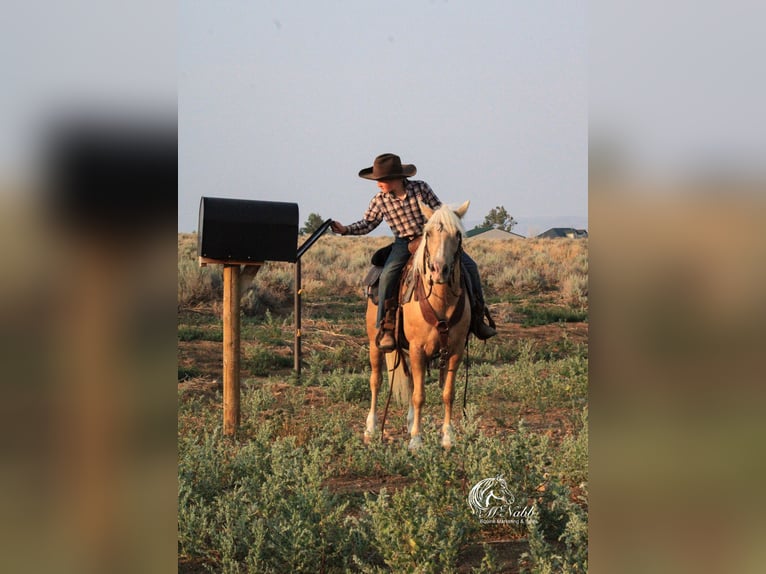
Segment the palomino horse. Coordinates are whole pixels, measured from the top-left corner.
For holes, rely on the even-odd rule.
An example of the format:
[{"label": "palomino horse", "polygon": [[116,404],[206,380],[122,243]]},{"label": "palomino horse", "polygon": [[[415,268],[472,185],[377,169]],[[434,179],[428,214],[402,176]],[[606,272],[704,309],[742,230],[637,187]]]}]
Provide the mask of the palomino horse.
[{"label": "palomino horse", "polygon": [[[421,413],[425,400],[424,382],[427,362],[432,358],[439,356],[444,408],[444,420],[442,428],[442,447],[450,448],[454,440],[454,431],[451,421],[455,390],[454,386],[456,373],[463,354],[471,321],[470,302],[462,285],[460,260],[464,230],[461,221],[469,206],[468,200],[454,211],[445,205],[434,211],[422,203],[419,207],[428,220],[424,228],[423,238],[414,256],[413,266],[419,284],[412,299],[403,305],[403,332],[409,343],[410,371],[410,402],[407,420],[411,437],[409,448],[413,451],[422,445],[421,430]],[[375,344],[376,330],[375,325],[377,306],[368,300],[367,329],[370,345],[371,379],[371,407],[366,422],[365,439],[369,440],[378,430],[378,421],[376,413],[377,401],[382,375],[383,354]]]}]

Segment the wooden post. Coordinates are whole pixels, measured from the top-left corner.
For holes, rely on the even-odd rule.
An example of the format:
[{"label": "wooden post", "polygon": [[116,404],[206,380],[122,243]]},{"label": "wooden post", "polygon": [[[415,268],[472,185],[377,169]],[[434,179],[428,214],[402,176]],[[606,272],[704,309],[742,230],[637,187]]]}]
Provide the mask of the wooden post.
[{"label": "wooden post", "polygon": [[295,286],[294,309],[295,330],[294,349],[294,369],[296,377],[300,377],[301,373],[301,293],[301,261],[299,257],[295,264]]},{"label": "wooden post", "polygon": [[223,269],[223,285],[224,289],[223,304],[223,434],[229,436],[233,436],[238,428],[240,420],[240,283],[239,278],[240,268],[239,264],[224,264]]}]

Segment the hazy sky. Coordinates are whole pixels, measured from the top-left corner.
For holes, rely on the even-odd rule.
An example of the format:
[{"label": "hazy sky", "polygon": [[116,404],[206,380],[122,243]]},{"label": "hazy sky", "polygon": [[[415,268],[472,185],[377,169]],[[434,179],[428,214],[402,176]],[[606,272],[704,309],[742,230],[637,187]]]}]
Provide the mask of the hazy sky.
[{"label": "hazy sky", "polygon": [[301,225],[312,211],[348,224],[360,218],[377,188],[356,174],[381,153],[392,152],[418,167],[417,179],[428,181],[444,203],[472,201],[467,220],[481,220],[492,207],[503,204],[514,217],[570,215],[587,218],[587,123],[585,2],[579,1],[495,1],[421,0],[374,2],[326,0],[320,2],[236,1],[194,1],[179,3],[178,109],[179,135],[178,231],[196,230],[200,196],[296,202],[299,206]]}]

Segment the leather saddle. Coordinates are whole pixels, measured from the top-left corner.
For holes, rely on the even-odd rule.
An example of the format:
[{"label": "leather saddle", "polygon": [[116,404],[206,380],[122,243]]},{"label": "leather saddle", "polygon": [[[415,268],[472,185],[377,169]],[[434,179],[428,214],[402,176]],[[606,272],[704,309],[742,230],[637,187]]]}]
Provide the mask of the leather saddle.
[{"label": "leather saddle", "polygon": [[[375,251],[371,259],[371,266],[363,281],[367,298],[371,299],[374,305],[379,305],[379,279],[386,261],[391,252],[393,243]],[[409,259],[402,271],[400,280],[399,297],[399,306],[411,300],[415,287],[415,279],[413,269],[413,248]]]}]

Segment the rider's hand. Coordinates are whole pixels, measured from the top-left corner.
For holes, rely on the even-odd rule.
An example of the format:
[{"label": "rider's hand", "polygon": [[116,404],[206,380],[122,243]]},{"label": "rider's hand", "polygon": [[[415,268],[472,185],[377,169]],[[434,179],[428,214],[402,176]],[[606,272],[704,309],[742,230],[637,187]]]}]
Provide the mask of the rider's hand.
[{"label": "rider's hand", "polygon": [[332,231],[336,233],[341,235],[345,235],[347,231],[347,227],[339,222],[333,220],[331,224],[331,227]]}]

